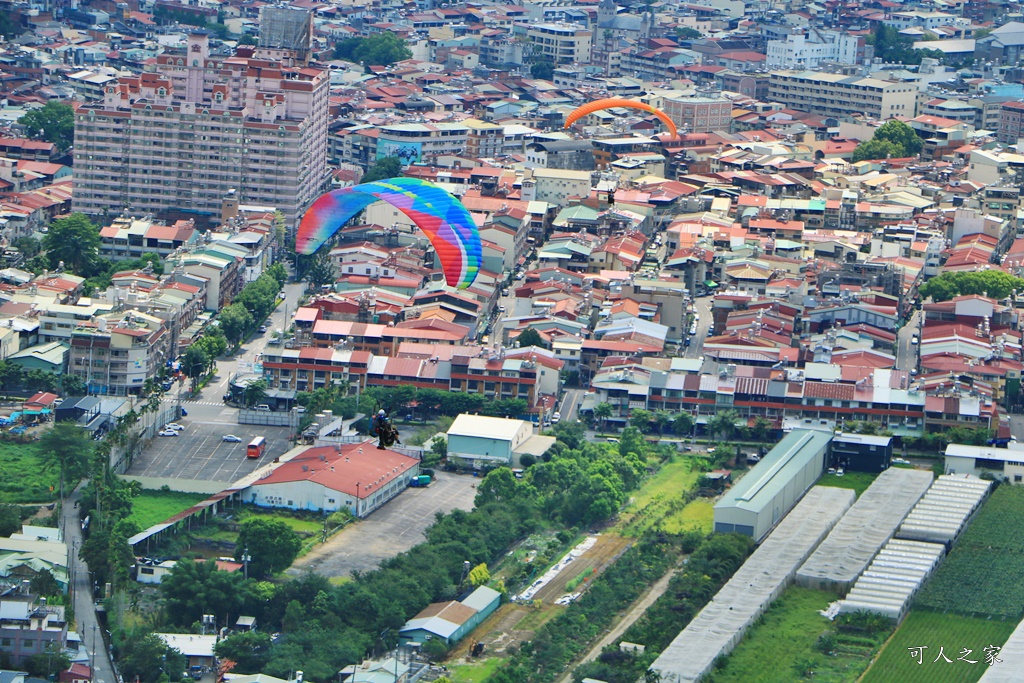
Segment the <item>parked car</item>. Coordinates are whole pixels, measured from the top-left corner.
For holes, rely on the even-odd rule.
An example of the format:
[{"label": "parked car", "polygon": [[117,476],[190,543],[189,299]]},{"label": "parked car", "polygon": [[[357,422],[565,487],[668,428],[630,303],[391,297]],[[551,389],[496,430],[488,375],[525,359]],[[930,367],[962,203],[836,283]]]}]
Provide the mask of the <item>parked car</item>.
[{"label": "parked car", "polygon": [[760,461],[760,456],[755,454],[751,454],[746,457],[747,462],[754,463],[756,463]]},{"label": "parked car", "polygon": [[917,335],[913,335],[910,341],[911,345],[918,345],[919,343],[919,339]]},{"label": "parked car", "polygon": [[258,328],[258,332],[262,334],[262,333],[266,333],[268,328],[264,325],[262,325]]},{"label": "parked car", "polygon": [[259,404],[254,407],[254,410],[259,411],[265,411],[269,412],[271,410],[269,405],[267,404]]},{"label": "parked car", "polygon": [[238,436],[229,434],[222,437],[222,442],[237,443],[241,443],[242,439]]},{"label": "parked car", "polygon": [[559,412],[555,412],[552,416],[551,421],[552,424],[557,424],[560,420],[560,414]]},{"label": "parked car", "polygon": [[179,431],[184,430],[184,426],[177,423],[169,423],[164,426],[164,430],[168,430]]},{"label": "parked car", "polygon": [[158,431],[158,436],[163,437],[178,437],[178,432],[174,430],[164,430],[159,432]]},{"label": "parked car", "polygon": [[909,460],[902,458],[899,457],[891,459],[893,464],[907,465],[911,465],[911,462]]},{"label": "parked car", "polygon": [[835,474],[836,474],[837,477],[840,477],[844,476],[844,472],[845,474],[844,468],[838,468]]}]

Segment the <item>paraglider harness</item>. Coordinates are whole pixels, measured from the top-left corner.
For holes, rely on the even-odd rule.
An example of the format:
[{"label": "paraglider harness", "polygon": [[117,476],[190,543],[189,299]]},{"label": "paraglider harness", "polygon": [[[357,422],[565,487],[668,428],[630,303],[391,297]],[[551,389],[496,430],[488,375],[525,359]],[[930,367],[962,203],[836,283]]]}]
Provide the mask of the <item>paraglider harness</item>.
[{"label": "paraglider harness", "polygon": [[373,424],[373,433],[378,437],[379,441],[377,448],[382,450],[391,447],[396,443],[401,444],[397,429],[390,423],[386,416],[375,416]]}]

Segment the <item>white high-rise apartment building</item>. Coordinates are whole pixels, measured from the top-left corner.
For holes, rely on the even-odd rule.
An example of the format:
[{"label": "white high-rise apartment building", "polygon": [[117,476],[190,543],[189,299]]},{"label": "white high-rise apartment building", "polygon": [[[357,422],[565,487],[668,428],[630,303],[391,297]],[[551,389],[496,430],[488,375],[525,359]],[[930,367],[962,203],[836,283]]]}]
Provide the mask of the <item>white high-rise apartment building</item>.
[{"label": "white high-rise apartment building", "polygon": [[770,69],[817,69],[822,63],[857,64],[864,54],[863,37],[832,31],[812,30],[788,34],[784,39],[767,41],[766,58],[766,66]]},{"label": "white high-rise apartment building", "polygon": [[281,50],[272,50],[273,58],[263,58],[259,48],[241,48],[233,57],[211,57],[208,36],[199,32],[190,36],[185,50],[161,54],[155,72],[120,78],[107,86],[102,102],[81,107],[76,113],[75,146],[74,209],[95,217],[122,213],[219,218],[223,198],[233,188],[240,203],[273,207],[283,212],[289,225],[294,226],[301,214],[327,186],[329,74],[303,65]]}]

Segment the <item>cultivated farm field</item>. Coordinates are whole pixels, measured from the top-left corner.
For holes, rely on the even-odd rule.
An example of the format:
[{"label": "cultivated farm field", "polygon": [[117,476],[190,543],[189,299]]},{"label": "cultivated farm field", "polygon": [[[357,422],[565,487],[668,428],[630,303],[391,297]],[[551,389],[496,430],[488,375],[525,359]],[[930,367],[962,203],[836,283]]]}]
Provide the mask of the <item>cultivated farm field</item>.
[{"label": "cultivated farm field", "polygon": [[1024,610],[1024,529],[1019,522],[1024,516],[1024,487],[1004,485],[999,487],[986,502],[925,587],[915,605],[933,610],[954,612],[967,615],[982,615],[1019,621]]},{"label": "cultivated farm field", "polygon": [[[863,683],[973,683],[981,677],[987,668],[984,649],[990,646],[1001,647],[1017,625],[1015,620],[1000,621],[919,610],[913,610],[906,618],[863,678]],[[965,648],[973,651],[963,659],[959,660]],[[919,654],[910,648],[927,647]],[[968,660],[978,662],[971,665]]]}]

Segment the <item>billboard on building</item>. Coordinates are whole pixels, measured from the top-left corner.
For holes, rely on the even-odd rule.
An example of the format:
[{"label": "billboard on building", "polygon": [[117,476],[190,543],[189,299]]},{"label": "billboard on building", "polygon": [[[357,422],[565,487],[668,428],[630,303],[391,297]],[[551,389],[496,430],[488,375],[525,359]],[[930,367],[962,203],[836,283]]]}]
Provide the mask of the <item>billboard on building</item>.
[{"label": "billboard on building", "polygon": [[399,157],[403,166],[421,161],[422,147],[422,142],[402,142],[383,140],[378,140],[376,158],[380,159],[388,157]]}]

